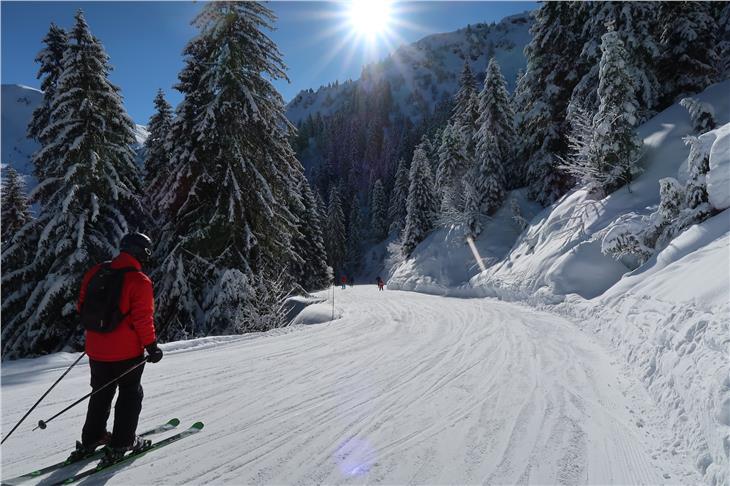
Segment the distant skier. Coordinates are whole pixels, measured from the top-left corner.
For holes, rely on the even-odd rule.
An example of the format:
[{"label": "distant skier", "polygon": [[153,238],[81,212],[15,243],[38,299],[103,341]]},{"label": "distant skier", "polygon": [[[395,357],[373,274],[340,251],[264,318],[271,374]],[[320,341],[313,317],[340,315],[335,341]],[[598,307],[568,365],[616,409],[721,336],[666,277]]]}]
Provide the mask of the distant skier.
[{"label": "distant skier", "polygon": [[350,275],[349,282],[350,287],[353,287],[354,285],[354,278],[355,277],[351,276]]},{"label": "distant skier", "polygon": [[383,291],[384,289],[384,282],[380,276],[379,275],[376,279],[377,284],[379,291]]},{"label": "distant skier", "polygon": [[[76,449],[68,459],[73,461],[90,456],[98,446],[105,445],[102,464],[114,463],[123,458],[126,451],[142,449],[150,445],[150,441],[135,436],[143,397],[141,382],[144,364],[122,377],[126,371],[145,361],[144,352],[148,353],[146,360],[155,364],[162,359],[163,353],[157,344],[153,316],[153,291],[151,279],[142,272],[142,264],[148,263],[153,243],[145,234],[131,233],[123,237],[120,244],[120,253],[110,262],[95,265],[85,275],[82,281],[78,303],[78,309],[85,328],[85,349],[89,358],[92,391],[96,392],[90,398],[81,441],[76,443]],[[105,430],[117,386],[120,394],[116,400],[113,433]],[[101,387],[117,378],[118,382],[106,388]],[[114,308],[108,308],[108,301],[115,302]]]},{"label": "distant skier", "polygon": [[346,289],[347,281],[347,277],[344,275],[342,275],[341,280],[341,287],[342,289]]}]

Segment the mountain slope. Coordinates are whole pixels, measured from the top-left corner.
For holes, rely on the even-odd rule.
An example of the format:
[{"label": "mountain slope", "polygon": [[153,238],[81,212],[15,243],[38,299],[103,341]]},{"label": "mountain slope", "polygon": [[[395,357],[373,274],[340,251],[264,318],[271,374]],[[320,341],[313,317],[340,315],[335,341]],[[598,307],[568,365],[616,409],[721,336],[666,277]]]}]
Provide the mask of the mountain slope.
[{"label": "mountain slope", "polygon": [[[43,97],[43,91],[20,85],[10,85],[4,84],[0,87],[1,95],[1,121],[2,125],[1,134],[1,142],[2,150],[0,162],[14,168],[21,174],[28,176],[32,173],[33,169],[30,156],[38,149],[38,143],[26,137],[27,126],[32,117],[33,111],[41,104]],[[33,187],[35,183],[31,176],[25,179],[27,185]]]},{"label": "mountain slope", "polygon": [[[34,111],[43,101],[43,92],[27,86],[10,84],[2,84],[0,88],[1,94],[2,137],[0,143],[2,147],[1,162],[14,168],[21,174],[26,175],[26,189],[30,190],[37,184],[32,175],[33,170],[32,157],[33,153],[38,149],[38,143],[26,137],[27,127]],[[135,135],[136,143],[132,146],[137,154],[137,161],[141,166],[144,156],[144,143],[148,135],[146,127],[142,125],[135,125]]]},{"label": "mountain slope", "polygon": [[316,113],[331,115],[343,106],[349,94],[358,86],[368,89],[386,79],[390,83],[392,97],[399,111],[415,121],[424,116],[424,109],[433,110],[437,103],[450,98],[456,92],[459,74],[465,61],[469,62],[480,83],[484,78],[484,72],[490,57],[495,56],[512,91],[517,73],[526,65],[523,50],[530,39],[529,29],[532,24],[530,13],[525,13],[508,17],[496,24],[475,24],[454,32],[431,35],[413,44],[402,46],[381,62],[365,66],[359,80],[323,86],[316,90],[305,90],[296,95],[287,106],[286,114],[290,121],[295,124]]},{"label": "mountain slope", "polygon": [[[657,484],[663,482],[697,482],[697,478],[678,458],[662,452],[663,424],[654,416],[648,398],[592,338],[560,318],[512,304],[485,299],[464,300],[393,291],[378,292],[373,284],[335,291],[335,311],[342,318],[327,324],[293,327],[264,334],[204,339],[163,345],[167,355],[158,365],[147,365],[143,379],[145,391],[141,428],[177,415],[184,426],[198,419],[206,423],[202,433],[94,479],[111,484],[472,484]],[[61,458],[78,436],[85,413],[81,405],[51,423],[46,430],[33,432],[24,424],[6,444],[1,458],[5,478]],[[6,431],[75,355],[57,355],[3,364],[2,387],[2,425]],[[88,389],[88,368],[84,363],[73,370],[28,420],[48,417]],[[330,314],[331,300],[304,310],[307,315]]]}]

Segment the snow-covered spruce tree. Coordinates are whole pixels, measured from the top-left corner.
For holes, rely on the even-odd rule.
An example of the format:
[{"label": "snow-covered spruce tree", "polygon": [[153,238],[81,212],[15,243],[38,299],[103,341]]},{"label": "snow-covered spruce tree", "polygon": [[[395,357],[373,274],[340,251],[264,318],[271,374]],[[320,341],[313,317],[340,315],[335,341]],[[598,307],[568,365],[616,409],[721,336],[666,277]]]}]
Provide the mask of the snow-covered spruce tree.
[{"label": "snow-covered spruce tree", "polygon": [[505,180],[504,167],[500,155],[500,148],[495,133],[486,130],[479,140],[477,148],[477,163],[465,177],[465,185],[470,189],[466,191],[467,223],[470,236],[475,237],[481,233],[481,221],[483,216],[490,216],[502,205],[505,195]]},{"label": "snow-covered spruce tree", "polygon": [[312,191],[316,202],[315,206],[320,220],[322,222],[322,226],[324,229],[324,221],[326,220],[327,212],[327,206],[324,201],[321,194],[316,190],[312,187]]},{"label": "snow-covered spruce tree", "polygon": [[[514,178],[510,169],[514,156],[514,151],[516,143],[516,135],[514,125],[514,113],[512,109],[510,97],[506,87],[506,82],[496,61],[493,57],[488,64],[483,90],[479,93],[479,117],[477,121],[478,130],[476,134],[476,158],[477,164],[482,170],[486,169],[486,157],[492,158],[492,162],[498,165],[491,169],[496,182],[502,185],[502,190],[516,187]],[[495,151],[493,155],[488,156],[485,151]],[[494,146],[491,145],[490,137],[493,137]],[[492,207],[488,210],[489,214],[496,207]],[[482,187],[481,183],[476,187]],[[487,174],[482,173],[482,177]],[[501,205],[501,200],[497,205]]]},{"label": "snow-covered spruce tree", "polygon": [[566,121],[566,110],[574,87],[580,76],[575,61],[575,53],[580,51],[582,44],[579,26],[584,19],[580,18],[579,12],[571,2],[545,2],[534,13],[535,21],[531,29],[532,39],[525,49],[527,68],[523,79],[521,107],[518,130],[522,142],[519,158],[528,161],[527,176],[530,197],[544,205],[552,203],[570,187],[570,177],[558,167],[556,156],[563,156],[567,153],[569,125]]},{"label": "snow-covered spruce tree", "polygon": [[63,57],[68,45],[68,36],[66,32],[51,22],[49,30],[42,42],[46,45],[38,54],[35,60],[40,66],[36,78],[43,78],[41,89],[44,93],[43,101],[39,107],[35,110],[27,131],[28,137],[43,143],[40,137],[42,132],[49,125],[51,112],[51,103],[55,95],[57,83],[63,69]]},{"label": "snow-covered spruce tree", "polygon": [[391,192],[390,203],[388,210],[388,216],[391,222],[390,232],[400,233],[405,225],[406,207],[409,185],[409,167],[402,157],[398,162],[393,188]]},{"label": "snow-covered spruce tree", "polygon": [[0,194],[0,201],[2,228],[1,241],[3,245],[10,243],[17,231],[29,222],[32,218],[25,193],[23,179],[13,167],[8,167],[3,170],[3,175],[2,186]]},{"label": "snow-covered spruce tree", "polygon": [[730,2],[726,2],[719,14],[717,23],[719,28],[718,37],[719,42],[717,47],[718,61],[718,65],[717,69],[718,73],[718,80],[730,79]]},{"label": "snow-covered spruce tree", "polygon": [[363,218],[359,198],[355,195],[351,204],[350,214],[347,237],[345,264],[345,270],[348,275],[353,276],[361,270],[362,260],[363,227]]},{"label": "snow-covered spruce tree", "polygon": [[409,256],[416,247],[428,234],[434,228],[437,212],[437,204],[430,167],[425,151],[420,146],[415,149],[409,175],[409,191],[406,208],[406,222],[402,237],[402,248],[405,255]]},{"label": "snow-covered spruce tree", "polygon": [[[3,357],[8,358],[55,351],[68,344],[77,345],[81,334],[75,317],[77,293],[83,274],[94,264],[108,259],[114,255],[121,237],[130,230],[143,229],[144,211],[140,198],[141,180],[130,145],[134,142],[133,123],[125,113],[119,91],[107,78],[111,66],[101,44],[91,33],[81,11],[76,16],[51,106],[50,123],[39,135],[43,143],[33,158],[37,173],[45,175],[30,195],[30,200],[41,205],[38,217],[21,228],[13,243],[3,249],[2,308],[4,318],[2,334]],[[31,253],[22,248],[29,240],[34,246]],[[18,252],[29,256],[20,262]]]},{"label": "snow-covered spruce tree", "polygon": [[596,186],[605,194],[609,194],[625,184],[629,184],[638,170],[638,162],[641,147],[635,132],[637,110],[629,60],[618,33],[610,29],[603,35],[601,48],[602,52],[599,74],[599,85],[598,90],[599,106],[598,111],[593,118],[592,128],[593,134],[590,150],[590,164],[596,168],[597,179]]},{"label": "snow-covered spruce tree", "polygon": [[[290,210],[295,204],[302,169],[289,144],[291,126],[285,117],[283,100],[270,81],[286,78],[285,68],[277,47],[262,31],[271,28],[275,18],[270,10],[255,2],[215,2],[205,4],[194,22],[200,33],[185,48],[186,63],[180,74],[177,89],[183,93],[167,144],[171,153],[170,170],[161,199],[161,218],[164,222],[158,254],[159,268],[155,278],[158,294],[157,319],[169,327],[161,329],[162,336],[204,335],[266,327],[261,321],[232,322],[242,311],[256,305],[256,315],[270,317],[272,327],[277,321],[271,311],[277,297],[272,285],[282,277],[286,286],[296,283],[288,271],[291,262],[299,257],[293,250],[292,239],[297,236],[297,220]],[[216,291],[233,288],[225,302],[217,300]]]},{"label": "snow-covered spruce tree", "polygon": [[145,142],[144,179],[146,189],[146,202],[154,214],[157,203],[155,195],[161,193],[163,188],[159,186],[166,181],[170,155],[166,146],[166,142],[171,130],[173,115],[172,108],[165,98],[163,90],[159,89],[154,100],[155,112],[151,117],[147,128],[149,135]]},{"label": "snow-covered spruce tree", "polygon": [[381,180],[377,179],[373,187],[371,199],[372,206],[370,211],[371,217],[371,223],[372,233],[376,241],[380,241],[387,236],[388,226],[388,220],[387,222],[388,213],[387,200],[384,188]]},{"label": "snow-covered spruce tree", "polygon": [[328,263],[333,269],[335,273],[335,277],[342,272],[346,254],[346,236],[345,219],[341,201],[337,188],[333,186],[330,192],[325,225],[325,246],[327,250]]},{"label": "snow-covered spruce tree", "polygon": [[658,104],[659,90],[656,69],[656,60],[660,54],[659,41],[656,35],[660,2],[630,2],[607,1],[603,2],[577,2],[577,9],[581,11],[578,16],[586,19],[581,36],[584,41],[579,59],[575,60],[584,74],[574,89],[568,112],[570,119],[575,104],[594,114],[599,104],[597,92],[601,51],[600,47],[602,35],[607,32],[607,23],[611,23],[623,42],[627,53],[629,73],[636,91],[637,111],[637,120],[643,121],[653,114]]},{"label": "snow-covered spruce tree", "polygon": [[477,120],[479,116],[478,105],[478,97],[476,80],[468,63],[465,62],[460,79],[459,88],[454,97],[454,105],[450,122],[454,131],[460,138],[461,149],[467,168],[472,166],[474,159],[475,143],[474,136],[477,129]]},{"label": "snow-covered spruce tree", "polygon": [[691,223],[702,221],[711,211],[707,189],[706,175],[709,171],[709,155],[711,144],[705,137],[701,138],[693,136],[688,136],[684,138],[685,144],[690,147],[690,151],[688,159],[688,179],[684,190],[685,196],[685,204],[689,212],[685,216],[689,221],[681,225],[686,226]]},{"label": "snow-covered spruce tree", "polygon": [[714,109],[711,104],[697,100],[697,99],[688,97],[680,100],[680,105],[688,111],[693,124],[694,131],[699,135],[714,129],[716,125]]},{"label": "snow-covered spruce tree", "polygon": [[441,141],[438,153],[438,165],[436,175],[436,190],[440,216],[443,224],[448,225],[456,223],[449,220],[451,215],[462,209],[461,199],[463,190],[462,185],[462,179],[466,171],[466,162],[462,148],[461,139],[451,123],[447,123],[442,132]]},{"label": "snow-covered spruce tree", "polygon": [[665,105],[669,105],[679,97],[694,94],[700,92],[717,79],[717,68],[719,61],[717,55],[717,24],[711,13],[712,2],[680,1],[682,2],[661,2],[660,16],[662,28],[661,35],[661,56],[659,62],[659,70],[663,88],[662,97]]},{"label": "snow-covered spruce tree", "polygon": [[295,208],[295,214],[298,220],[298,234],[293,241],[294,252],[300,257],[292,263],[293,267],[292,273],[298,284],[306,291],[320,290],[328,285],[329,281],[327,270],[327,257],[323,237],[323,224],[317,206],[317,201],[306,178],[302,175],[299,182],[299,192],[301,196],[301,203]]}]

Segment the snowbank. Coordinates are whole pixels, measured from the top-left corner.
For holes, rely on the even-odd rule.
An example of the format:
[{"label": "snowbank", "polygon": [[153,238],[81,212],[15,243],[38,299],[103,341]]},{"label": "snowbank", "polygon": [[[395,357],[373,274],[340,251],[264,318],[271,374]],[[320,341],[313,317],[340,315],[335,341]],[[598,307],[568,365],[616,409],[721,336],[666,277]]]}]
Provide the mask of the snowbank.
[{"label": "snowbank", "polygon": [[692,227],[674,239],[670,245],[638,270],[628,274],[601,296],[591,301],[572,296],[553,309],[589,326],[606,338],[640,376],[645,386],[660,407],[669,428],[676,433],[676,441],[665,446],[673,453],[689,453],[707,484],[720,485],[730,484],[730,345],[730,272],[730,211],[726,210],[701,224]]},{"label": "snowbank", "polygon": [[[415,250],[411,258],[397,268],[387,282],[388,288],[396,290],[408,290],[441,295],[448,293],[453,294],[454,287],[467,286],[470,278],[476,275],[480,270],[477,260],[467,245],[464,232],[459,228],[452,229],[440,229],[433,232]],[[484,225],[484,229],[475,242],[478,255],[487,267],[505,256],[519,236],[521,229],[514,220],[510,203],[505,205]],[[527,199],[525,189],[520,189],[507,194],[507,201],[514,199],[520,207],[521,215],[529,220],[540,210],[540,206]]]},{"label": "snowbank", "polygon": [[707,176],[707,186],[710,204],[717,209],[725,209],[730,207],[730,124],[726,124],[715,131],[717,137],[712,146],[710,153],[710,170]]}]

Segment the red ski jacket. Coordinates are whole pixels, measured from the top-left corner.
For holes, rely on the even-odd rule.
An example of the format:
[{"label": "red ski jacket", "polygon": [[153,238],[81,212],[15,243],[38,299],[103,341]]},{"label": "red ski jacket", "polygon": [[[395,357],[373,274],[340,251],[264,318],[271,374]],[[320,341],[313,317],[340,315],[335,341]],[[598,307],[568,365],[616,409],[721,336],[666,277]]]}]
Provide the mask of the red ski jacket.
[{"label": "red ski jacket", "polygon": [[[87,330],[85,347],[87,355],[93,360],[106,362],[127,360],[142,355],[144,351],[144,347],[154,342],[156,338],[153,318],[154,306],[152,283],[148,276],[141,272],[141,265],[134,257],[122,251],[111,263],[111,268],[119,268],[132,267],[140,271],[125,273],[119,304],[120,311],[124,314],[128,314],[112,332],[102,333]],[[81,286],[77,308],[79,312],[84,301],[88,284],[93,276],[103,264],[97,264],[84,275]]]}]

